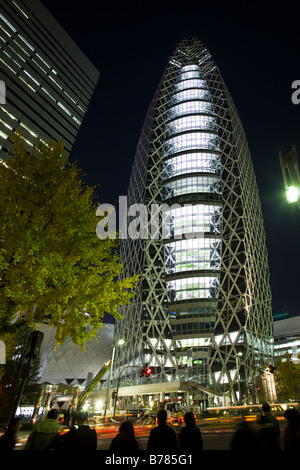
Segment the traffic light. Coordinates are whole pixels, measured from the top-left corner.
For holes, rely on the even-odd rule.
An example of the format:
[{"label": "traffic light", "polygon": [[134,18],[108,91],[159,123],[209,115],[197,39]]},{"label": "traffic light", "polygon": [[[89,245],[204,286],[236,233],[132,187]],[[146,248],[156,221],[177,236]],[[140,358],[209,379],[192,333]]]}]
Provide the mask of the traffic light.
[{"label": "traffic light", "polygon": [[148,378],[151,376],[152,371],[153,370],[149,367],[144,366],[144,367],[140,369],[139,373],[140,377],[143,377],[144,376]]},{"label": "traffic light", "polygon": [[26,347],[24,353],[24,357],[29,359],[33,358],[37,358],[39,355],[40,350],[44,335],[42,332],[38,331],[33,331],[30,335],[27,341]]},{"label": "traffic light", "polygon": [[269,365],[265,367],[264,366],[264,370],[271,373],[274,373],[275,367],[273,365]]}]

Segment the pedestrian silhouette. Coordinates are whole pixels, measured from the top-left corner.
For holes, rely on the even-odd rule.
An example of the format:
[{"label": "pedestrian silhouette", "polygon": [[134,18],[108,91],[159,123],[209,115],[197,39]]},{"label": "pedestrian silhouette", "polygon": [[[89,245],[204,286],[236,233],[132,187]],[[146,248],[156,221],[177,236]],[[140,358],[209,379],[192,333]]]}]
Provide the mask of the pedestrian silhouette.
[{"label": "pedestrian silhouette", "polygon": [[57,420],[58,418],[58,412],[52,408],[48,413],[46,418],[39,422],[35,424],[32,431],[29,436],[24,448],[24,450],[51,450],[55,448],[60,432],[61,427]]},{"label": "pedestrian silhouette", "polygon": [[195,419],[193,412],[187,412],[184,417],[185,427],[181,428],[179,435],[179,448],[180,452],[185,453],[194,453],[203,450],[203,442],[201,433],[200,428],[196,426]]},{"label": "pedestrian silhouette", "polygon": [[139,446],[135,437],[134,428],[131,422],[125,421],[120,424],[118,435],[112,440],[109,451],[116,453],[131,455],[139,450]]},{"label": "pedestrian silhouette", "polygon": [[300,416],[298,411],[294,408],[289,408],[284,412],[284,416],[287,422],[287,425],[284,431],[284,450],[298,450],[299,452],[300,446]]},{"label": "pedestrian silhouette", "polygon": [[271,413],[270,405],[268,403],[264,403],[262,406],[263,415],[258,419],[259,428],[259,432],[260,446],[262,450],[272,450],[274,451],[279,450],[279,443],[280,429],[278,420]]},{"label": "pedestrian silhouette", "polygon": [[88,420],[88,413],[83,411],[78,413],[76,419],[77,425],[73,426],[67,433],[61,435],[59,438],[56,446],[56,450],[65,451],[92,451],[97,449],[97,434],[95,429],[89,427]]},{"label": "pedestrian silhouette", "polygon": [[254,450],[259,450],[260,447],[259,436],[254,426],[245,420],[243,420],[238,426],[234,434],[231,444],[231,450],[237,451],[241,451],[245,450],[249,451]]},{"label": "pedestrian silhouette", "polygon": [[150,433],[147,446],[147,450],[154,453],[160,453],[162,454],[167,453],[178,452],[178,447],[176,434],[173,428],[169,427],[166,422],[167,420],[167,412],[164,410],[159,410],[158,415],[157,413],[158,426],[152,429]]},{"label": "pedestrian silhouette", "polygon": [[23,419],[14,417],[10,421],[6,431],[4,433],[0,439],[0,451],[13,450],[16,444],[18,436],[18,433],[21,428],[22,424],[22,420]]}]

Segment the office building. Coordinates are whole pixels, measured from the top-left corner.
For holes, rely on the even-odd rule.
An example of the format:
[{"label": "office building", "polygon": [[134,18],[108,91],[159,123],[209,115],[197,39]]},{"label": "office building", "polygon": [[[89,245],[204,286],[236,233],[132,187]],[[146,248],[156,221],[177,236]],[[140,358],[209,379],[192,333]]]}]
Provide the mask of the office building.
[{"label": "office building", "polygon": [[[227,394],[232,403],[244,401],[248,391],[254,388],[255,378],[265,364],[273,361],[273,341],[271,299],[268,262],[260,200],[251,157],[244,131],[232,98],[209,51],[198,38],[186,38],[176,48],[170,58],[148,111],[137,148],[127,196],[128,215],[136,216],[135,222],[128,216],[128,226],[121,226],[121,253],[127,271],[131,274],[141,273],[137,294],[131,305],[122,310],[123,320],[117,321],[115,338],[125,338],[126,347],[116,349],[115,378],[126,364],[120,383],[139,383],[147,379],[139,377],[139,366],[147,363],[152,369],[151,382],[186,381],[201,390],[200,397],[203,403],[211,396]],[[147,209],[146,216],[138,217],[137,207]],[[128,230],[139,225],[141,230],[138,234]]]},{"label": "office building", "polygon": [[292,317],[281,319],[274,322],[274,352],[275,358],[281,357],[280,358],[284,359],[284,356],[288,354],[294,360],[297,365],[300,361],[300,357],[298,358],[300,354],[300,315]]},{"label": "office building", "polygon": [[78,132],[99,77],[99,72],[39,0],[5,0],[1,3],[0,18],[0,50],[1,74],[0,133],[1,159],[5,157],[13,149],[9,137],[16,129],[20,129],[28,146],[33,146],[38,137],[44,141],[63,138],[66,152],[70,152]]}]

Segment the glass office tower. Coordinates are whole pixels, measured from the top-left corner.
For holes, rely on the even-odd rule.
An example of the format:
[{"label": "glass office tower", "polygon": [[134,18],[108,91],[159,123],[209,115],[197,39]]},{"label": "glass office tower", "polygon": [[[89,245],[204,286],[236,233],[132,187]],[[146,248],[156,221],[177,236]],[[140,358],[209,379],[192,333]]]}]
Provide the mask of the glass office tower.
[{"label": "glass office tower", "polygon": [[45,142],[53,138],[56,140],[63,139],[66,152],[70,153],[99,78],[99,72],[90,61],[39,0],[2,0],[0,14],[0,66],[1,70],[0,79],[5,85],[5,100],[0,100],[0,142],[1,158],[7,158],[12,149],[10,136],[16,129],[20,129],[27,144],[32,147],[38,138]]},{"label": "glass office tower", "polygon": [[187,38],[180,43],[171,56],[148,112],[137,149],[128,192],[128,208],[141,203],[147,208],[149,226],[135,238],[122,234],[121,252],[128,273],[141,273],[139,288],[133,303],[121,312],[124,318],[116,323],[116,337],[126,339],[126,347],[117,349],[116,372],[131,364],[134,368],[126,368],[123,379],[138,383],[137,371],[140,364],[147,364],[153,369],[153,381],[189,381],[200,385],[218,395],[227,393],[233,402],[241,401],[254,388],[255,378],[264,366],[272,361],[273,349],[271,299],[267,253],[259,196],[250,154],[244,132],[232,99],[208,50],[197,38]]}]

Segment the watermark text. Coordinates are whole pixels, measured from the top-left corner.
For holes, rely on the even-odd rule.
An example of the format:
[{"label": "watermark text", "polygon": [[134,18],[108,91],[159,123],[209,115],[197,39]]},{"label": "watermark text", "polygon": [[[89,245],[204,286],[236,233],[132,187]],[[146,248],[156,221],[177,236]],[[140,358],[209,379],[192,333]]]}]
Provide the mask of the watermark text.
[{"label": "watermark text", "polygon": [[297,80],[293,81],[291,88],[295,90],[292,94],[291,99],[293,104],[298,105],[300,102],[300,80]]},{"label": "watermark text", "polygon": [[96,211],[96,215],[100,217],[100,221],[97,225],[96,229],[96,233],[99,239],[104,239],[108,238],[113,239],[117,239],[117,221],[119,229],[118,232],[120,239],[152,239],[156,240],[161,239],[176,239],[181,240],[183,237],[187,239],[204,238],[204,231],[197,231],[197,226],[190,226],[187,230],[185,221],[186,217],[182,217],[182,227],[177,224],[176,231],[174,227],[174,211],[183,209],[185,207],[190,207],[190,204],[181,205],[177,204],[169,205],[164,203],[160,204],[152,204],[147,207],[145,205],[138,203],[133,204],[128,207],[127,196],[119,196],[119,212],[118,217],[116,209],[112,204],[103,204],[99,205]]}]

